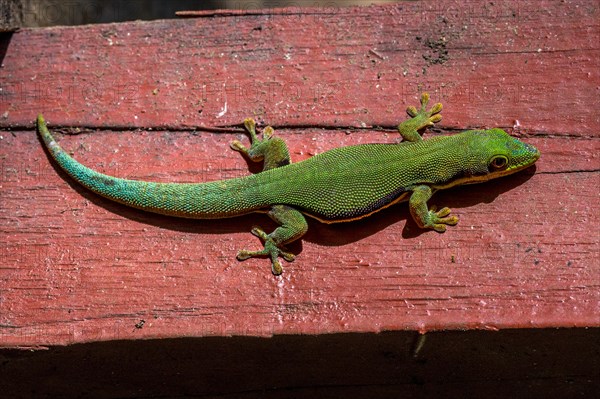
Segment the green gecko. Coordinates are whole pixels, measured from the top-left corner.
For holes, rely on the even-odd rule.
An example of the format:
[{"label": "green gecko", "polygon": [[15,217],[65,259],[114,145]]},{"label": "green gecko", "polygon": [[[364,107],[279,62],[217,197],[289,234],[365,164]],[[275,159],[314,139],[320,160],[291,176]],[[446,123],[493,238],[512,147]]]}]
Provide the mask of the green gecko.
[{"label": "green gecko", "polygon": [[428,110],[429,94],[422,93],[420,110],[412,106],[406,109],[411,118],[399,124],[398,130],[404,141],[391,144],[367,144],[335,148],[297,163],[291,163],[289,151],[284,141],[274,136],[272,127],[264,127],[262,139],[257,136],[255,122],[249,118],[243,122],[251,140],[250,149],[237,140],[231,142],[231,148],[243,154],[253,161],[264,161],[263,171],[249,176],[203,183],[158,183],[117,178],[97,172],[77,162],[58,145],[48,130],[42,114],[37,119],[38,130],[49,152],[64,171],[81,184],[99,195],[134,208],[170,216],[198,219],[213,219],[234,217],[254,212],[267,213],[279,226],[269,234],[256,226],[251,232],[264,242],[264,249],[256,251],[240,250],[237,255],[238,261],[256,257],[269,257],[274,275],[283,273],[279,256],[290,262],[296,257],[284,249],[284,245],[302,237],[308,229],[305,215],[326,223],[348,222],[363,218],[399,202],[408,201],[411,215],[421,228],[444,232],[447,226],[457,225],[459,219],[446,207],[439,210],[426,204],[435,191],[460,185],[483,182],[520,171],[534,164],[541,155],[536,148],[511,137],[502,129],[472,130],[449,136],[441,136],[423,140],[420,133],[441,120],[442,103],[437,103]]}]

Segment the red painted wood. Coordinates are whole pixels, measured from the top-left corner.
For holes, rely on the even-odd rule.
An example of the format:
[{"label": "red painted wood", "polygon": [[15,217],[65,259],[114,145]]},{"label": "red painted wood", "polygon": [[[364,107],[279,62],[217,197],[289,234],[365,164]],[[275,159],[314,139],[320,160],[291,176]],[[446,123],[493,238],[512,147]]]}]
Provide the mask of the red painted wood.
[{"label": "red painted wood", "polygon": [[252,15],[26,30],[14,35],[3,63],[3,126],[28,126],[38,112],[50,113],[57,124],[68,126],[132,127],[165,126],[174,128],[235,125],[250,114],[278,126],[345,126],[395,125],[406,104],[425,88],[450,105],[442,123],[447,127],[498,125],[512,127],[517,120],[527,131],[565,135],[578,133],[597,134],[600,123],[592,106],[598,97],[599,72],[595,61],[599,58],[598,8],[586,1],[558,3],[552,1],[512,2],[486,6],[459,1],[411,2],[385,7],[316,10],[305,14]]},{"label": "red painted wood", "polygon": [[[419,2],[317,14],[238,16],[19,31],[12,36],[2,63],[0,110],[1,207],[0,346],[41,346],[105,340],[194,336],[298,334],[407,330],[599,326],[598,223],[599,119],[593,106],[599,95],[598,9],[585,2],[516,2],[483,10],[446,1],[440,7]],[[484,126],[518,127],[516,133],[543,152],[535,170],[487,184],[457,188],[437,195],[431,203],[452,207],[462,221],[444,235],[419,231],[402,204],[360,222],[327,226],[312,221],[306,239],[291,249],[300,255],[278,279],[270,274],[268,260],[235,261],[238,248],[258,248],[260,242],[248,233],[253,225],[273,226],[263,214],[222,221],[190,221],[147,214],[101,199],[78,186],[50,162],[31,126],[36,114],[43,111],[55,130],[82,134],[56,137],[84,164],[114,176],[161,181],[202,181],[247,175],[247,162],[227,147],[230,140],[243,138],[242,132],[183,131],[194,126],[231,127],[249,116],[283,127],[276,132],[288,142],[295,161],[341,145],[398,140],[394,130],[355,129],[362,126],[395,126],[424,88],[445,105],[441,131]],[[442,37],[449,55],[442,65],[433,62],[443,54]]]}]

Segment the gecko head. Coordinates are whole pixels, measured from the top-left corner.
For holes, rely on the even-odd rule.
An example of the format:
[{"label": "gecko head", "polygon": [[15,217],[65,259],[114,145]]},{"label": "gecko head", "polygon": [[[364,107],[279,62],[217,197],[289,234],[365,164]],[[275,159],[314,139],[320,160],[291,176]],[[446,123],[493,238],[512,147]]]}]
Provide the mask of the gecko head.
[{"label": "gecko head", "polygon": [[470,131],[468,143],[469,166],[472,182],[486,181],[494,178],[511,174],[524,169],[534,164],[540,158],[540,153],[538,149],[531,145],[510,136],[503,129],[492,129],[481,131]]}]

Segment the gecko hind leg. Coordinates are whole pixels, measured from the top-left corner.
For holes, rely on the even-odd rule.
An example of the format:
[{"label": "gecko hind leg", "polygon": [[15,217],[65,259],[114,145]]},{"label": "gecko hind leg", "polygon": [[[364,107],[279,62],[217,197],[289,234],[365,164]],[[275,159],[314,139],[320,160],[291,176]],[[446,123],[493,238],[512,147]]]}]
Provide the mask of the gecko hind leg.
[{"label": "gecko hind leg", "polygon": [[[270,257],[273,275],[279,275],[283,272],[279,256],[289,262],[293,261],[295,257],[292,253],[284,251],[283,245],[298,239],[306,233],[308,226],[303,214],[296,209],[283,205],[274,205],[268,213],[269,217],[280,225],[274,231],[268,234],[258,227],[254,227],[251,232],[262,240],[264,244],[264,249],[256,251],[240,250],[237,255],[237,259],[241,261],[254,257]],[[230,143],[232,149],[239,152],[256,162],[264,161],[263,171],[285,166],[291,163],[291,159],[287,145],[281,138],[273,137],[274,129],[269,126],[263,129],[262,140],[257,135],[255,122],[251,117],[244,120],[244,126],[250,136],[251,144],[250,148],[245,147],[240,141],[235,140]]]},{"label": "gecko hind leg", "polygon": [[429,102],[429,93],[423,93],[420,100],[421,106],[418,111],[415,106],[409,106],[407,109],[407,113],[412,117],[398,125],[398,130],[405,141],[416,142],[423,140],[419,132],[428,127],[432,126],[443,118],[440,113],[442,110],[442,104],[438,103],[434,104],[428,112],[427,110],[427,106]]},{"label": "gecko hind leg", "polygon": [[240,141],[235,140],[230,143],[230,147],[234,150],[246,155],[252,161],[257,162],[264,161],[263,171],[287,165],[291,163],[291,159],[288,148],[284,140],[277,137],[273,137],[274,129],[269,126],[263,129],[262,139],[258,138],[256,131],[256,123],[251,117],[244,120],[244,126],[250,135],[251,143],[250,148],[246,148]]},{"label": "gecko hind leg", "polygon": [[264,249],[256,251],[240,250],[237,255],[237,259],[241,261],[254,257],[270,257],[272,265],[272,273],[279,276],[282,272],[281,263],[278,258],[283,257],[286,261],[291,262],[296,257],[292,254],[283,250],[283,245],[296,240],[303,236],[306,232],[308,227],[305,219],[301,212],[288,206],[282,205],[274,205],[267,214],[280,225],[272,233],[268,234],[258,227],[252,228],[252,234],[260,238],[264,243]]}]

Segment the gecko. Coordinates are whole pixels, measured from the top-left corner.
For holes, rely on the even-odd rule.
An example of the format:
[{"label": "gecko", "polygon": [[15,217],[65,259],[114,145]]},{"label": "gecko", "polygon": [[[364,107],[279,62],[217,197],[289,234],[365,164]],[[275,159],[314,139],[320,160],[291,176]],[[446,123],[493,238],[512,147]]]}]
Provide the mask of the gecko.
[{"label": "gecko", "polygon": [[403,140],[396,143],[355,145],[335,148],[293,164],[285,140],[273,135],[274,129],[267,125],[258,136],[255,121],[249,117],[243,123],[250,138],[249,149],[236,139],[230,143],[231,148],[253,161],[263,162],[263,171],[239,178],[197,183],[162,183],[118,178],[97,172],[76,161],[61,148],[48,130],[44,117],[40,114],[37,119],[38,132],[50,155],[69,176],[94,193],[127,206],[164,215],[196,219],[215,219],[235,217],[251,213],[265,213],[279,225],[270,234],[256,226],[250,231],[264,243],[261,250],[241,250],[236,254],[239,261],[257,257],[270,258],[272,274],[282,274],[281,258],[291,263],[296,256],[286,250],[285,245],[301,238],[308,230],[307,216],[324,223],[349,222],[364,218],[400,202],[408,202],[410,213],[419,227],[442,233],[459,222],[448,207],[429,207],[427,203],[436,191],[460,185],[484,182],[520,171],[533,165],[541,155],[537,148],[510,136],[503,129],[469,130],[456,134],[422,139],[424,131],[441,120],[442,103],[437,103],[428,109],[429,95],[423,92],[420,99],[420,109],[410,105],[406,110],[410,117],[396,127]]}]

